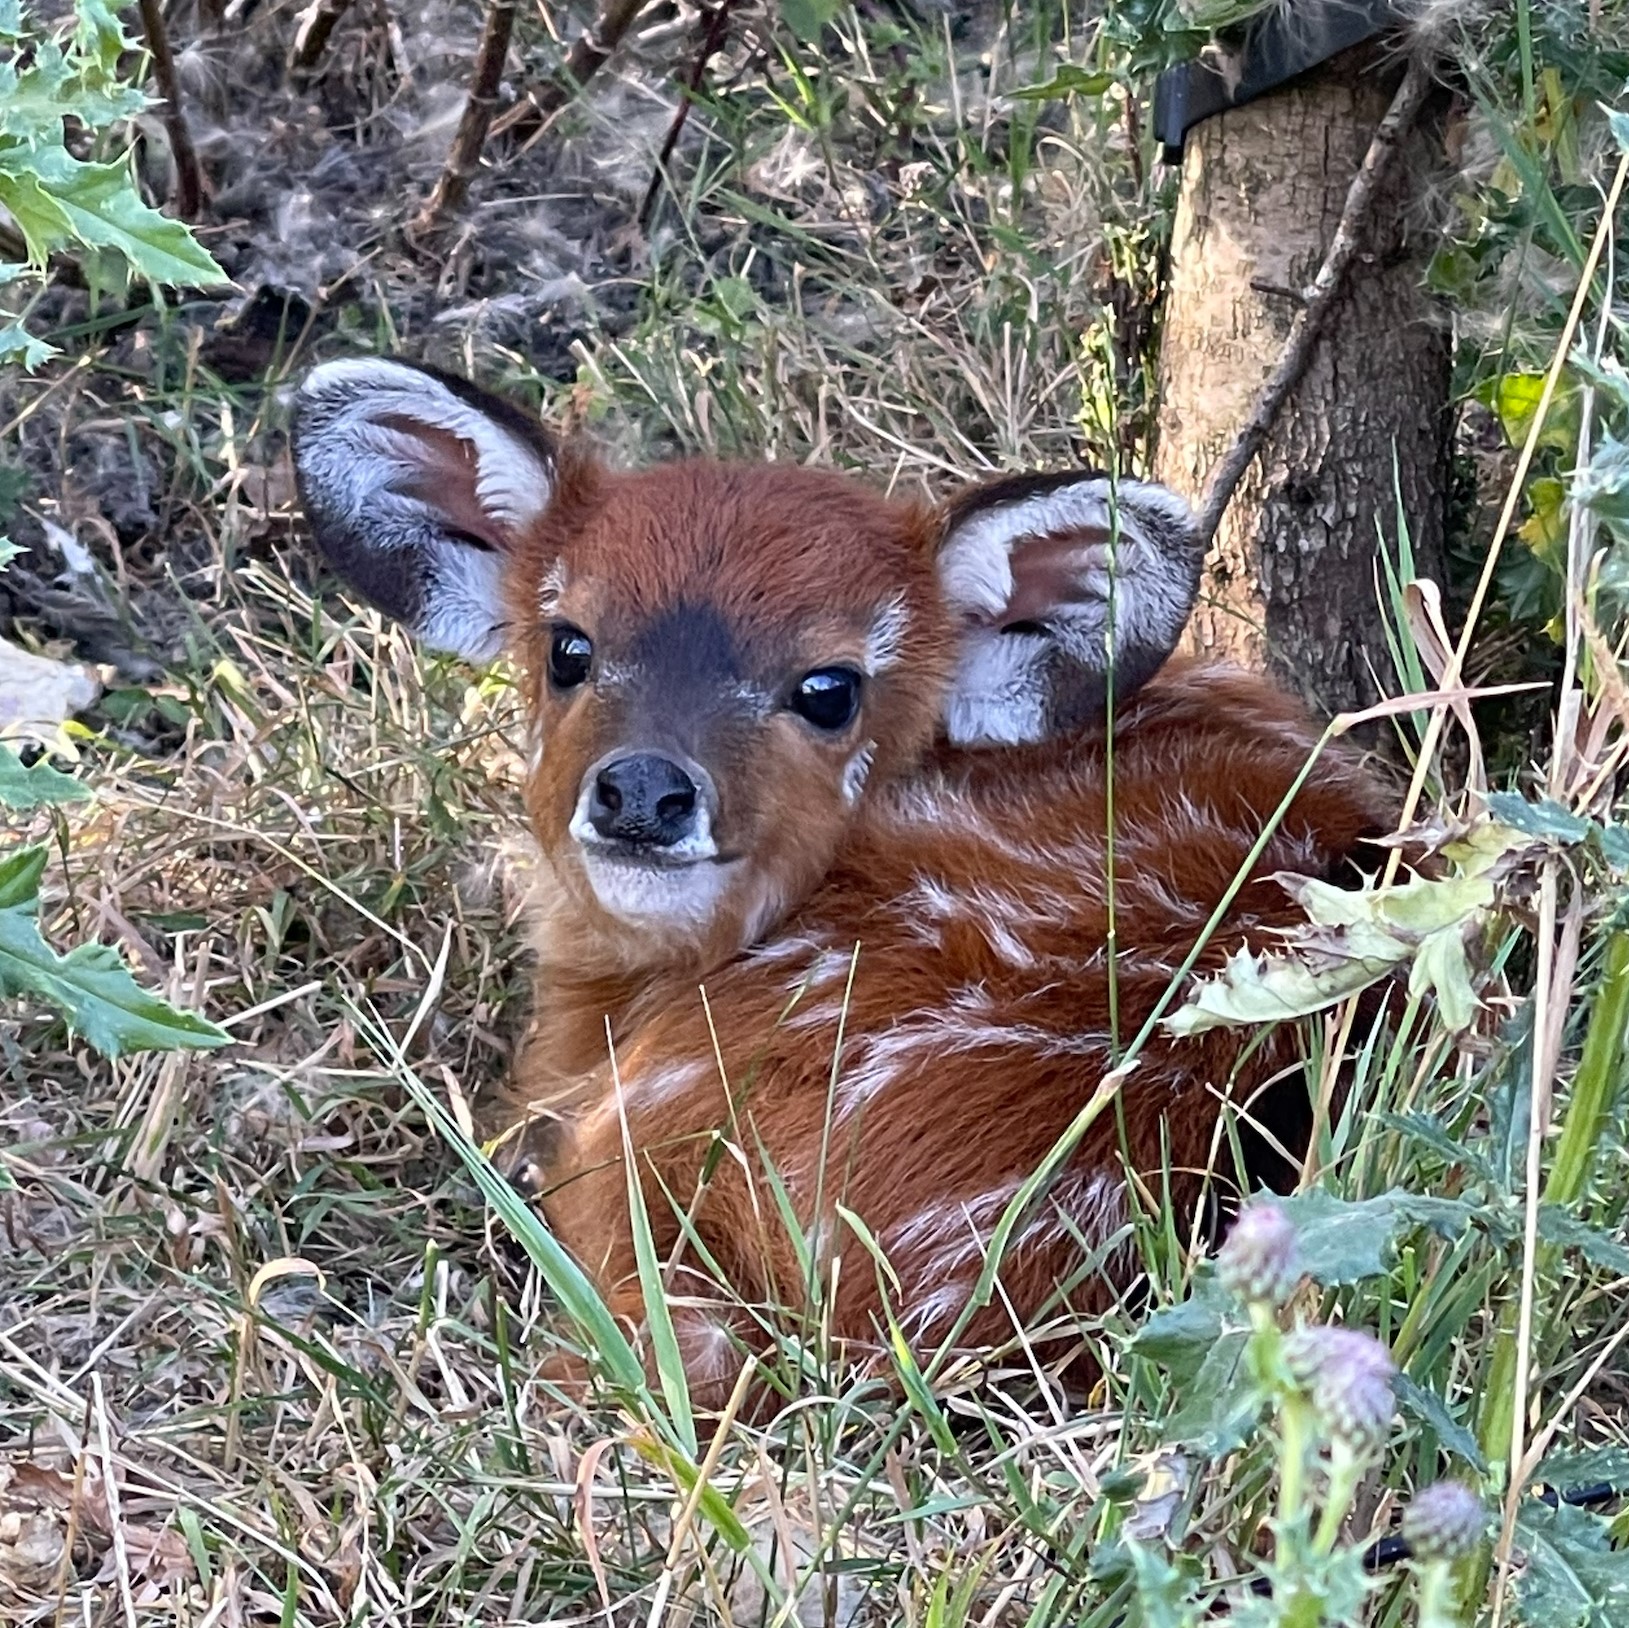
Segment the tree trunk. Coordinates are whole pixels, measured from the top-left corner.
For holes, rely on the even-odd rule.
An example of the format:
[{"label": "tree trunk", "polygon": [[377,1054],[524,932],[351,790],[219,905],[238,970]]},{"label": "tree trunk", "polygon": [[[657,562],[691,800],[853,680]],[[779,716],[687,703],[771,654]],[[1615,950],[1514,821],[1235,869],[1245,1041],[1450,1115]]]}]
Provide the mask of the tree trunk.
[{"label": "tree trunk", "polygon": [[[1421,284],[1432,235],[1422,218],[1424,190],[1441,159],[1441,120],[1429,111],[1408,135],[1380,192],[1369,235],[1303,379],[1293,391],[1216,533],[1187,642],[1191,650],[1271,672],[1326,714],[1363,705],[1393,681],[1376,593],[1377,541],[1395,550],[1399,491],[1418,574],[1441,580],[1450,430],[1451,332]],[[1372,50],[1348,53],[1258,101],[1211,118],[1189,132],[1174,230],[1171,277],[1160,360],[1161,414],[1155,476],[1197,501],[1277,362],[1303,288],[1315,277],[1357,171],[1402,71],[1378,67]]]}]

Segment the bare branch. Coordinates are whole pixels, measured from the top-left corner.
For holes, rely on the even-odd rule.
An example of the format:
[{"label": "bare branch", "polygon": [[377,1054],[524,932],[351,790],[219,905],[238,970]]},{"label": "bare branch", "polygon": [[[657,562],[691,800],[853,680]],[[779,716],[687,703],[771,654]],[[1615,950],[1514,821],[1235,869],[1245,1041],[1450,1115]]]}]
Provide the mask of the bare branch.
[{"label": "bare branch", "polygon": [[353,0],[312,0],[297,20],[295,37],[288,61],[289,72],[294,75],[307,74],[314,70],[321,59],[333,30],[350,8]]},{"label": "bare branch", "polygon": [[140,0],[139,9],[145,41],[152,61],[153,76],[162,100],[162,116],[176,172],[175,208],[181,218],[190,221],[197,217],[202,198],[200,170],[183,111],[174,61],[159,0]]},{"label": "bare branch", "polygon": [[692,66],[689,80],[657,158],[656,165],[638,216],[641,227],[647,227],[671,156],[703,80],[708,62],[722,45],[733,0],[718,0],[709,16],[702,45]]},{"label": "bare branch", "polygon": [[472,77],[471,90],[445,166],[429,198],[407,228],[408,238],[415,239],[433,232],[447,213],[458,208],[467,196],[471,181],[477,169],[490,127],[515,19],[516,0],[490,0]]},{"label": "bare branch", "polygon": [[493,124],[494,136],[509,136],[525,147],[540,136],[554,116],[580,93],[584,85],[609,59],[650,0],[609,0],[593,23],[573,44],[556,78],[526,88],[522,101]]},{"label": "bare branch", "polygon": [[1432,60],[1417,54],[1411,61],[1388,110],[1377,127],[1361,165],[1350,186],[1342,214],[1315,279],[1301,294],[1302,305],[1295,315],[1280,358],[1260,394],[1248,421],[1212,474],[1198,520],[1207,545],[1214,536],[1239,483],[1264,444],[1287,398],[1307,371],[1320,336],[1338,302],[1348,272],[1365,238],[1380,186],[1405,135],[1414,124],[1434,82]]}]

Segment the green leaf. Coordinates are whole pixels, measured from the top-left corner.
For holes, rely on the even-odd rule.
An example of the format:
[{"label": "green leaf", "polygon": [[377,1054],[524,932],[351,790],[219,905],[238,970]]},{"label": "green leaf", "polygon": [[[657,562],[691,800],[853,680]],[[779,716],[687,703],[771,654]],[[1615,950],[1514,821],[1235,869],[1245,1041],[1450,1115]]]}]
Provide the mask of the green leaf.
[{"label": "green leaf", "polygon": [[628,1338],[586,1274],[554,1236],[540,1215],[493,1166],[485,1154],[470,1141],[449,1112],[404,1064],[400,1078],[440,1135],[454,1149],[487,1201],[533,1261],[562,1310],[583,1336],[610,1379],[639,1401],[645,1416],[663,1417],[646,1386],[644,1369]]},{"label": "green leaf", "polygon": [[13,321],[0,326],[0,366],[18,365],[30,372],[58,353],[58,348],[29,333],[20,322]]},{"label": "green leaf", "polygon": [[0,911],[37,908],[37,899],[47,857],[46,849],[42,846],[24,847],[0,860]]},{"label": "green leaf", "polygon": [[35,918],[47,850],[34,845],[0,858],[0,995],[36,994],[58,1009],[74,1031],[103,1054],[115,1058],[134,1051],[212,1048],[227,1044],[231,1037],[204,1017],[177,1009],[140,988],[115,950],[102,944],[84,944],[59,957],[41,937]]},{"label": "green leaf", "polygon": [[1139,1609],[1138,1620],[1145,1628],[1185,1628],[1200,1620],[1198,1585],[1202,1576],[1201,1566],[1190,1556],[1174,1557],[1164,1545],[1127,1541],[1126,1548],[1131,1560]]},{"label": "green leaf", "polygon": [[1226,1453],[1246,1440],[1263,1399],[1246,1354],[1251,1332],[1238,1321],[1238,1306],[1217,1281],[1213,1267],[1205,1265],[1188,1300],[1153,1313],[1127,1343],[1128,1350],[1167,1368],[1181,1393],[1181,1404],[1165,1429],[1167,1443],[1195,1445],[1208,1453]]},{"label": "green leaf", "polygon": [[1599,830],[1598,839],[1602,855],[1610,866],[1617,870],[1629,869],[1629,828],[1622,825],[1608,825]]},{"label": "green leaf", "polygon": [[1386,1274],[1395,1259],[1396,1246],[1402,1237],[1425,1225],[1447,1238],[1457,1237],[1482,1213],[1481,1208],[1463,1201],[1430,1197],[1394,1190],[1366,1200],[1348,1201],[1318,1190],[1278,1201],[1296,1228],[1304,1267],[1309,1275],[1325,1287],[1345,1285]]},{"label": "green leaf", "polygon": [[1584,467],[1578,471],[1572,488],[1575,501],[1589,507],[1605,520],[1621,525],[1629,519],[1629,444],[1608,433],[1603,434]]},{"label": "green leaf", "polygon": [[108,78],[116,77],[121,57],[134,43],[126,36],[118,13],[124,0],[77,0],[74,50],[87,67]]},{"label": "green leaf", "polygon": [[1516,1544],[1523,1563],[1515,1584],[1516,1620],[1535,1628],[1618,1628],[1629,1620],[1629,1554],[1611,1547],[1608,1522],[1566,1504],[1552,1509],[1536,1501],[1524,1503],[1517,1519]]},{"label": "green leaf", "polygon": [[1242,1446],[1249,1438],[1264,1398],[1246,1355],[1251,1334],[1245,1329],[1226,1331],[1209,1348],[1193,1381],[1184,1388],[1182,1405],[1163,1428],[1166,1443],[1193,1446],[1212,1456],[1221,1456]]},{"label": "green leaf", "polygon": [[1090,97],[1101,96],[1116,83],[1115,75],[1104,72],[1091,72],[1071,63],[1060,66],[1054,79],[1045,84],[1028,86],[1012,93],[1013,100],[1057,100],[1076,94]]},{"label": "green leaf", "polygon": [[1561,1493],[1603,1484],[1619,1488],[1629,1487],[1629,1447],[1607,1446],[1593,1449],[1557,1451],[1544,1457],[1536,1479]]},{"label": "green leaf", "polygon": [[1590,1225],[1553,1205],[1540,1204],[1537,1220],[1537,1234],[1547,1242],[1576,1250],[1591,1264],[1620,1275],[1629,1275],[1629,1250],[1617,1235]]},{"label": "green leaf", "polygon": [[1463,1167],[1491,1185],[1495,1179],[1492,1168],[1479,1150],[1459,1142],[1439,1120],[1425,1113],[1412,1111],[1403,1113],[1382,1113],[1376,1116],[1378,1123],[1394,1130],[1409,1140],[1436,1154],[1447,1168]]},{"label": "green leaf", "polygon": [[1577,816],[1549,798],[1529,801],[1517,793],[1491,793],[1487,800],[1490,814],[1500,823],[1531,836],[1568,845],[1577,844],[1587,839],[1593,828],[1590,822]]},{"label": "green leaf", "polygon": [[1393,1376],[1393,1388],[1403,1414],[1425,1424],[1433,1431],[1442,1447],[1457,1455],[1481,1474],[1487,1473],[1486,1460],[1472,1432],[1453,1416],[1444,1400],[1434,1392],[1418,1384],[1404,1373]]},{"label": "green leaf", "polygon": [[1439,929],[1425,936],[1416,949],[1408,984],[1410,994],[1417,997],[1433,996],[1442,1022],[1451,1034],[1460,1034],[1469,1028],[1478,1009],[1463,932],[1458,925]]},{"label": "green leaf", "polygon": [[31,260],[37,265],[43,265],[51,252],[72,239],[73,231],[67,213],[46,190],[36,176],[28,170],[14,171],[6,167],[8,160],[31,162],[30,155],[19,150],[11,154],[0,152],[0,202],[10,214],[18,230],[22,232]]},{"label": "green leaf", "polygon": [[[1513,446],[1521,446],[1529,433],[1544,393],[1545,375],[1541,373],[1512,371],[1478,385],[1473,393],[1497,414],[1507,439]],[[1570,451],[1575,443],[1579,420],[1577,392],[1570,380],[1563,379],[1553,397],[1537,445],[1564,452]]]},{"label": "green leaf", "polygon": [[907,1400],[924,1421],[940,1450],[948,1457],[953,1457],[957,1450],[955,1437],[898,1323],[890,1316],[888,1320],[889,1344],[895,1371]]},{"label": "green leaf", "polygon": [[73,237],[87,246],[114,249],[123,255],[137,272],[152,282],[183,287],[208,286],[227,282],[226,275],[181,222],[170,219],[141,202],[126,165],[84,163],[59,150],[45,150],[31,157],[37,180],[67,222]]},{"label": "green leaf", "polygon": [[647,1326],[655,1356],[659,1382],[678,1441],[689,1459],[697,1457],[697,1438],[689,1394],[687,1377],[645,1202],[640,1167],[624,1115],[622,1123],[625,1174],[637,1270],[646,1309]]},{"label": "green leaf", "polygon": [[839,8],[836,0],[782,0],[781,15],[787,26],[801,43],[810,44],[817,42],[824,29],[835,17]]},{"label": "green leaf", "polygon": [[1219,1026],[1253,1026],[1290,1020],[1316,1012],[1362,990],[1382,978],[1407,955],[1407,946],[1397,939],[1385,940],[1382,954],[1364,954],[1355,934],[1353,952],[1337,959],[1332,956],[1316,967],[1290,954],[1255,954],[1243,945],[1229,958],[1219,974],[1195,983],[1190,998],[1160,1021],[1167,1032],[1180,1037],[1196,1036]]},{"label": "green leaf", "polygon": [[98,129],[140,111],[148,102],[141,90],[95,74],[88,77],[78,70],[82,64],[67,59],[56,46],[48,43],[39,46],[30,65],[19,73],[12,63],[0,63],[0,138],[9,137],[30,149],[61,146],[64,118],[71,116],[87,128]]},{"label": "green leaf", "polygon": [[30,767],[25,767],[16,752],[8,745],[0,744],[0,804],[19,809],[30,809],[45,806],[58,806],[89,800],[91,793],[82,783],[54,768],[43,759]]},{"label": "green leaf", "polygon": [[1236,1306],[1217,1281],[1213,1270],[1205,1268],[1186,1301],[1154,1311],[1127,1342],[1127,1350],[1167,1368],[1180,1385],[1193,1381],[1208,1354],[1223,1336],[1228,1314],[1238,1315]]}]

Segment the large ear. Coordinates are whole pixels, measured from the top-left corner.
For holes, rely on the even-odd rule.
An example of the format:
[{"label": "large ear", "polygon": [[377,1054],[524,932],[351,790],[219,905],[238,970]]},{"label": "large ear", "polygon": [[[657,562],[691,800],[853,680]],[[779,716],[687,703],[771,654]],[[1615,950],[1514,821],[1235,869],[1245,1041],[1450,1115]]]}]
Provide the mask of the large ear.
[{"label": "large ear", "polygon": [[950,739],[961,744],[1031,742],[1066,732],[1101,717],[1109,693],[1121,701],[1152,677],[1175,647],[1197,595],[1203,549],[1191,510],[1178,495],[1159,485],[1076,474],[1017,476],[970,489],[947,504],[938,563],[946,599],[965,624],[958,672],[947,702],[944,726]]},{"label": "large ear", "polygon": [[495,656],[504,644],[503,566],[507,556],[550,502],[555,480],[555,452],[543,429],[516,408],[449,376],[388,359],[349,359],[323,364],[307,375],[296,396],[292,442],[298,489],[319,549],[338,573],[372,604],[400,620],[428,644],[479,661]]}]

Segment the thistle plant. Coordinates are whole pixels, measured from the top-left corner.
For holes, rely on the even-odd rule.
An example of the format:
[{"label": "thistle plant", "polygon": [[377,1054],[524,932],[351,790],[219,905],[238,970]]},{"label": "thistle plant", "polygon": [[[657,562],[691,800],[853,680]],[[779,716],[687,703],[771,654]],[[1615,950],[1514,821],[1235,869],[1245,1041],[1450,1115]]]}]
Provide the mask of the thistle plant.
[{"label": "thistle plant", "polygon": [[[1288,1212],[1273,1202],[1256,1202],[1244,1208],[1216,1260],[1216,1283],[1232,1301],[1229,1320],[1236,1330],[1241,1310],[1249,1327],[1228,1337],[1239,1344],[1237,1434],[1216,1436],[1215,1447],[1244,1449],[1239,1463],[1269,1468],[1273,1493],[1263,1524],[1270,1540],[1268,1557],[1258,1563],[1248,1597],[1232,1606],[1231,1620],[1261,1628],[1311,1628],[1362,1621],[1366,1598],[1381,1584],[1365,1562],[1371,1534],[1356,1520],[1365,1480],[1380,1468],[1393,1430],[1396,1365],[1386,1346],[1361,1328],[1293,1321],[1293,1301],[1308,1271],[1301,1240]],[[1418,1609],[1421,1628],[1449,1628],[1460,1623],[1456,1569],[1480,1544],[1486,1516],[1474,1493],[1446,1481],[1426,1488],[1412,1502],[1403,1521]],[[1191,1568],[1152,1553],[1145,1539],[1127,1537],[1144,1614],[1185,1628],[1205,1622],[1213,1604]],[[1210,1473],[1227,1474],[1219,1451]]]},{"label": "thistle plant", "polygon": [[1419,1628],[1455,1628],[1469,1620],[1461,1611],[1457,1567],[1477,1554],[1487,1523],[1487,1510],[1472,1491],[1458,1482],[1445,1481],[1432,1484],[1417,1494],[1404,1513],[1401,1530],[1411,1552],[1412,1569],[1418,1580]]},{"label": "thistle plant", "polygon": [[1259,1604],[1258,1620],[1302,1628],[1354,1619],[1367,1589],[1359,1548],[1341,1542],[1362,1478],[1376,1463],[1387,1439],[1395,1406],[1391,1385],[1395,1367],[1387,1350],[1367,1332],[1313,1325],[1282,1333],[1276,1318],[1299,1275],[1294,1227],[1277,1207],[1262,1203],[1247,1209],[1223,1250],[1218,1272],[1224,1285],[1245,1301],[1253,1329],[1247,1357],[1267,1405],[1275,1414],[1279,1488],[1276,1515],[1270,1522],[1275,1554],[1265,1569],[1273,1594]]}]

